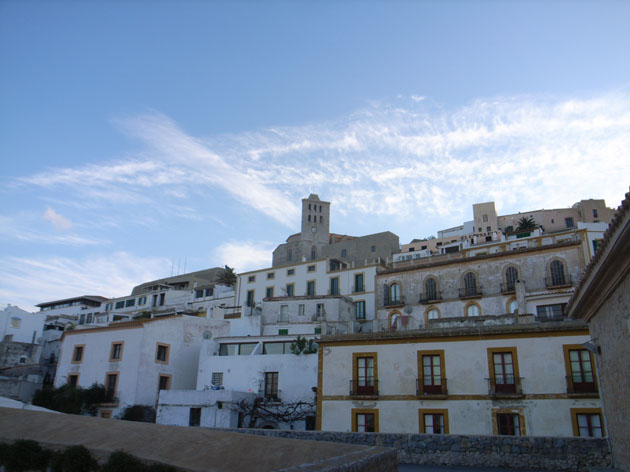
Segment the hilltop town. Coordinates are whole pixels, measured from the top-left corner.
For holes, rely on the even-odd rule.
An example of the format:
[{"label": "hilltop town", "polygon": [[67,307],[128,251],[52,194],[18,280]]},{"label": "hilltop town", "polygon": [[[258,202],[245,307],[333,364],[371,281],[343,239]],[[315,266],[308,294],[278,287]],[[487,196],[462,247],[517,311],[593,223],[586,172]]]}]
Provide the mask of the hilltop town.
[{"label": "hilltop town", "polygon": [[[601,200],[583,200],[567,208],[543,209],[498,216],[494,202],[472,204],[473,220],[437,232],[437,236],[403,243],[391,231],[361,236],[334,234],[334,205],[312,194],[302,200],[300,232],[291,235],[273,251],[271,266],[236,274],[228,267],[217,267],[140,283],[128,294],[115,298],[81,294],[67,299],[42,301],[34,314],[9,304],[0,314],[0,395],[30,404],[39,389],[103,386],[104,397],[90,407],[92,415],[116,419],[139,411],[143,419],[165,425],[218,428],[250,428],[299,431],[488,436],[516,436],[596,438],[629,434],[618,418],[606,416],[606,391],[629,379],[602,380],[602,355],[615,356],[612,341],[605,346],[608,327],[595,336],[588,326],[606,300],[598,281],[607,275],[606,264],[627,265],[627,255],[617,246],[627,239],[628,198],[616,213]],[[627,275],[607,285],[613,294],[627,286]],[[622,464],[629,453],[613,448]],[[620,347],[621,359],[628,354],[627,342]],[[619,330],[630,330],[630,323],[621,321]],[[620,298],[610,317],[625,304]]]}]

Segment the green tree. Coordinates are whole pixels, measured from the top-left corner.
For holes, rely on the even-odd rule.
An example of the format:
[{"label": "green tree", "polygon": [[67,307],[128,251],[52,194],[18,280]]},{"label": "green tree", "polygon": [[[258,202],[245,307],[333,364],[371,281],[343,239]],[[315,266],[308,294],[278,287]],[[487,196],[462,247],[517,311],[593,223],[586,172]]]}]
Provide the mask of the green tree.
[{"label": "green tree", "polygon": [[535,220],[531,217],[523,217],[519,219],[516,229],[518,231],[522,231],[535,229],[537,225],[536,224]]},{"label": "green tree", "polygon": [[233,267],[232,268],[225,264],[225,268],[221,270],[218,274],[216,281],[218,284],[225,285],[229,287],[233,287],[236,283],[237,277]]},{"label": "green tree", "polygon": [[312,354],[317,352],[317,345],[312,339],[308,340],[304,337],[298,336],[295,342],[290,345],[291,352],[297,355],[302,353],[307,354]]},{"label": "green tree", "polygon": [[73,387],[69,385],[63,385],[58,388],[50,386],[45,386],[40,390],[36,391],[32,403],[35,405],[69,414],[88,414],[94,416],[97,411],[96,404],[105,402],[106,398],[105,388],[101,385],[96,383],[86,389],[79,387]]}]

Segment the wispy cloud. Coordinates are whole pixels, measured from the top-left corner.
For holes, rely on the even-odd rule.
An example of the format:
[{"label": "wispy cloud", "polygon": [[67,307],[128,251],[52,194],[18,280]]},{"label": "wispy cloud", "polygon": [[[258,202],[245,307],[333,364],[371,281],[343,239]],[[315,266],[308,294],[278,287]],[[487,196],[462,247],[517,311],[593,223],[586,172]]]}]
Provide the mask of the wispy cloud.
[{"label": "wispy cloud", "polygon": [[[295,202],[312,191],[333,202],[336,213],[405,218],[414,214],[438,219],[447,215],[458,221],[475,201],[496,200],[499,212],[568,205],[582,198],[604,198],[614,206],[625,192],[630,176],[630,159],[626,156],[630,145],[630,93],[624,90],[587,98],[554,99],[547,97],[502,97],[478,100],[449,111],[418,94],[389,103],[377,102],[354,113],[326,122],[202,138],[187,134],[169,118],[157,113],[119,121],[123,129],[146,143],[146,151],[127,160],[73,169],[54,170],[22,179],[22,182],[46,187],[65,186],[94,199],[125,204],[171,198],[173,206],[191,208],[189,203],[212,188],[221,190],[243,204],[291,227],[297,221],[299,209]],[[181,215],[195,218],[194,210]]]},{"label": "wispy cloud", "polygon": [[42,302],[84,295],[97,295],[113,297],[129,294],[133,286],[166,275],[171,266],[168,260],[161,258],[141,258],[125,252],[117,252],[113,254],[90,256],[80,259],[73,259],[62,257],[44,257],[40,258],[22,257],[0,257],[0,272],[3,276],[0,282],[0,306],[9,303],[16,304],[24,309],[35,310],[34,305]]},{"label": "wispy cloud", "polygon": [[50,222],[56,230],[66,230],[72,228],[73,224],[74,223],[62,215],[54,211],[52,208],[48,207],[44,213],[44,219]]},{"label": "wispy cloud", "polygon": [[[103,245],[109,242],[103,239],[87,237],[74,233],[61,233],[48,231],[41,229],[41,216],[34,217],[21,215],[17,217],[0,215],[0,240],[6,240],[22,242],[50,244],[56,245],[58,244],[70,246],[80,246]],[[55,229],[70,229],[73,225],[71,221],[65,219],[63,216],[55,214],[51,217],[59,226]]]},{"label": "wispy cloud", "polygon": [[236,273],[263,268],[271,266],[272,258],[271,256],[273,249],[278,245],[270,242],[248,241],[232,241],[221,245],[214,250],[214,257],[219,266],[228,265],[236,269]]}]

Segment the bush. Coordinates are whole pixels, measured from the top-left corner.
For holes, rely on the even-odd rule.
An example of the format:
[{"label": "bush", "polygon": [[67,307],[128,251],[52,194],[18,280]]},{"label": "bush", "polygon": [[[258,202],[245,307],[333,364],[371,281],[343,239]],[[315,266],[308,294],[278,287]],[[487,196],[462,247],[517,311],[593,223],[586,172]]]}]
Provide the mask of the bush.
[{"label": "bush", "polygon": [[62,453],[60,452],[54,453],[51,462],[51,472],[83,472],[98,471],[99,469],[98,463],[91,455],[88,449],[81,445],[67,447]]},{"label": "bush", "polygon": [[123,451],[116,451],[111,454],[107,462],[102,468],[102,472],[145,472],[147,468],[146,465],[137,458]]},{"label": "bush", "polygon": [[11,446],[5,446],[2,456],[2,462],[5,468],[6,472],[17,472],[29,470],[38,470],[45,471],[49,461],[50,452],[43,449],[37,442],[30,440],[16,440]]},{"label": "bush", "polygon": [[46,386],[40,390],[36,391],[32,403],[38,406],[65,413],[76,414],[88,413],[93,416],[96,414],[97,409],[95,405],[96,404],[105,402],[106,393],[103,386],[95,383],[90,387],[86,389],[79,387],[73,387],[69,385],[63,385],[59,388],[55,388],[51,386]]},{"label": "bush", "polygon": [[142,422],[155,423],[156,418],[156,414],[155,410],[152,406],[148,405],[133,405],[125,408],[120,417],[122,420]]}]

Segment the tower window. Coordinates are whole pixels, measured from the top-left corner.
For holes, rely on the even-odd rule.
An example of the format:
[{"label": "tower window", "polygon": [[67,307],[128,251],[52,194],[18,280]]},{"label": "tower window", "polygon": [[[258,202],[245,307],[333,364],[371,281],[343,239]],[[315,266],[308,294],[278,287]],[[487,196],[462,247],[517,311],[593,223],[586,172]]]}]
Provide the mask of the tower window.
[{"label": "tower window", "polygon": [[310,223],[311,220],[311,215],[309,214],[307,218]]},{"label": "tower window", "polygon": [[320,216],[319,221],[321,223],[323,223],[323,218],[324,217]]}]

